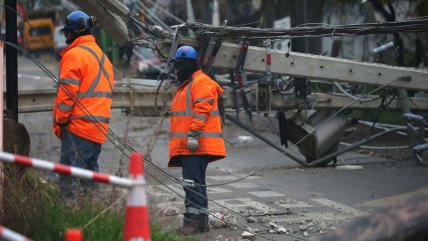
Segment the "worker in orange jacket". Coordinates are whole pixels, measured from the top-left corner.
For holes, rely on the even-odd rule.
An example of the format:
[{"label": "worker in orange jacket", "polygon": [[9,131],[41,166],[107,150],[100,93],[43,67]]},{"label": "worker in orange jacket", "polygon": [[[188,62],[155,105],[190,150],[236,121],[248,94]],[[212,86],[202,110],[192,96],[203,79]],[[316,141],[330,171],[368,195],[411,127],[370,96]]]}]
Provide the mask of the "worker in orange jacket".
[{"label": "worker in orange jacket", "polygon": [[207,210],[208,206],[206,182],[205,180],[208,163],[224,158],[226,154],[224,142],[222,135],[221,118],[219,111],[218,100],[219,96],[223,91],[219,85],[197,67],[197,58],[198,54],[194,48],[190,46],[184,46],[179,48],[176,52],[174,63],[175,72],[180,85],[175,95],[171,106],[170,115],[170,160],[168,164],[169,167],[182,167],[184,183],[183,187],[186,195],[185,202],[186,211],[184,212],[183,225],[178,232],[184,235],[209,231]]},{"label": "worker in orange jacket", "polygon": [[[112,64],[96,43],[89,30],[97,23],[96,18],[81,11],[74,11],[67,16],[63,30],[68,46],[61,53],[60,74],[56,98],[54,102],[53,115],[54,121],[53,128],[56,135],[61,141],[61,163],[92,170],[98,171],[98,158],[101,151],[101,145],[105,142],[109,124],[114,76]],[[60,181],[61,194],[65,198],[74,200],[76,198],[77,180],[61,176]],[[88,183],[90,187],[95,187],[95,183]]]}]

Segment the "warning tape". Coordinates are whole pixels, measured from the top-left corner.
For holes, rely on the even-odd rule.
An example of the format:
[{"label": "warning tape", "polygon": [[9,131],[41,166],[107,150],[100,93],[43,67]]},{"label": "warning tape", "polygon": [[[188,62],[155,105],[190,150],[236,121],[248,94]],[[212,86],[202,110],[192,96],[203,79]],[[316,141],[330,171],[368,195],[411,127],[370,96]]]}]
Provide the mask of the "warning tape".
[{"label": "warning tape", "polygon": [[32,240],[25,237],[15,232],[0,225],[0,237],[4,239],[6,241],[32,241]]},{"label": "warning tape", "polygon": [[51,171],[65,175],[94,181],[103,183],[107,183],[129,189],[137,185],[142,185],[143,183],[138,180],[134,180],[92,171],[86,169],[69,166],[48,161],[31,158],[18,155],[14,155],[9,153],[0,152],[0,161],[7,162],[43,170]]}]

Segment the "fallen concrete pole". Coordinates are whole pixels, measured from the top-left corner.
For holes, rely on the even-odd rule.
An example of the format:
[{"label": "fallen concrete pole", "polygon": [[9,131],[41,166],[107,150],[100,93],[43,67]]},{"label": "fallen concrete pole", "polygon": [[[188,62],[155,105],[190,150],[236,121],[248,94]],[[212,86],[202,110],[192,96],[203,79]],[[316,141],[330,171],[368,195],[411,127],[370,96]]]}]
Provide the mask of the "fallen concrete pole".
[{"label": "fallen concrete pole", "polygon": [[[168,92],[161,91],[156,97],[156,87],[135,88],[131,87],[115,87],[113,94],[112,109],[129,108],[136,108],[137,113],[143,113],[148,110],[154,110],[158,112],[162,110],[162,101],[166,98],[167,104],[171,101],[174,94],[175,88],[169,88]],[[309,99],[294,98],[294,95],[287,94],[276,92],[271,93],[271,110],[283,110],[312,108],[317,109],[339,109],[355,101],[345,96],[335,96],[324,93],[312,93]],[[56,89],[40,90],[29,91],[27,90],[19,92],[19,113],[37,112],[52,111],[53,102],[56,94]],[[349,109],[374,110],[378,109],[381,104],[381,99],[370,102],[355,102]],[[419,111],[428,110],[428,99],[424,98],[412,98],[412,104],[410,108]],[[225,108],[234,108],[232,95],[231,91],[225,89]],[[255,110],[256,96],[252,93],[252,89],[248,89],[248,98],[253,110]],[[398,102],[394,99],[386,109],[396,109]],[[158,104],[156,107],[156,99]]]}]

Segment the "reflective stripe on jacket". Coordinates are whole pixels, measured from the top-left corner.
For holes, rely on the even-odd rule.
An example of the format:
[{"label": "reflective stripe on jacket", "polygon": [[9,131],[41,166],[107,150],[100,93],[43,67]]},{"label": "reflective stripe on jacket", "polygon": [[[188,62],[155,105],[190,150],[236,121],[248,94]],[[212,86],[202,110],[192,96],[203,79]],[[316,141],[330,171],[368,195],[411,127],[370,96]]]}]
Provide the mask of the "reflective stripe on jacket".
[{"label": "reflective stripe on jacket", "polygon": [[62,59],[60,65],[60,78],[57,91],[57,95],[54,102],[54,129],[57,124],[67,124],[71,133],[96,143],[102,144],[105,142],[110,118],[110,110],[112,99],[112,92],[114,80],[113,66],[107,57],[96,43],[95,38],[91,35],[86,35],[77,38],[74,42],[61,52]]},{"label": "reflective stripe on jacket", "polygon": [[[218,95],[224,91],[219,85],[200,70],[192,74],[191,80],[183,83],[178,89],[175,95],[171,106],[170,119],[170,160],[168,164],[169,167],[176,166],[181,166],[181,164],[175,161],[175,156],[182,155],[211,155],[217,157],[212,160],[216,160],[226,157],[226,152],[224,142],[222,135],[221,122],[218,106]],[[190,152],[187,146],[188,131],[200,131],[199,142],[199,148],[194,152]]]}]

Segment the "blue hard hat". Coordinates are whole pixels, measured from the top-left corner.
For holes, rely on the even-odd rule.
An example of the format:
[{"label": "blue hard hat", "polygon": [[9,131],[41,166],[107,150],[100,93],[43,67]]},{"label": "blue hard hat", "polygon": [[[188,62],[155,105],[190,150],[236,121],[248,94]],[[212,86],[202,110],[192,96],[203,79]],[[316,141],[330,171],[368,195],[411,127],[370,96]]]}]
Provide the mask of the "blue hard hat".
[{"label": "blue hard hat", "polygon": [[175,59],[190,59],[197,60],[198,56],[198,54],[196,50],[193,47],[189,46],[182,46],[177,50],[175,55]]},{"label": "blue hard hat", "polygon": [[95,17],[91,16],[91,17],[86,14],[85,12],[81,11],[73,11],[66,18],[63,30],[68,29],[74,30],[77,33],[82,32],[95,26],[96,22],[97,21]]}]

